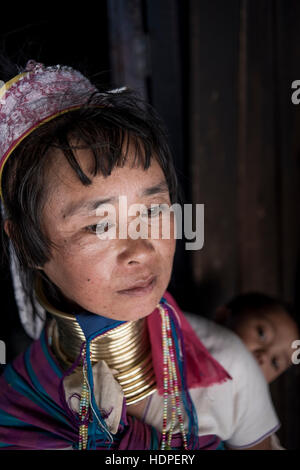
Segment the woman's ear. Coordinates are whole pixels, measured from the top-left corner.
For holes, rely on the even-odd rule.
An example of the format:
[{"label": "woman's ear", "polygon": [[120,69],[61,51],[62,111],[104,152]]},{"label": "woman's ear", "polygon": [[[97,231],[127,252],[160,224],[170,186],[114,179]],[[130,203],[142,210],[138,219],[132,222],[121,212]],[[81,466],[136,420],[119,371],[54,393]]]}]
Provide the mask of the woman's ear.
[{"label": "woman's ear", "polygon": [[217,323],[221,324],[222,325],[226,325],[231,315],[231,310],[225,306],[221,306],[217,308],[213,316],[213,320]]}]

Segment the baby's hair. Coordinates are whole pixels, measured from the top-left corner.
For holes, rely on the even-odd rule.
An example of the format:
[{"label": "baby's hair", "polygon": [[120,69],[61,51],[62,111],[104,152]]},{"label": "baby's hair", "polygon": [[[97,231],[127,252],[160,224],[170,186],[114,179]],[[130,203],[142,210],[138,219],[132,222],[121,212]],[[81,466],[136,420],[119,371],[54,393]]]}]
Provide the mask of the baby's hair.
[{"label": "baby's hair", "polygon": [[[118,91],[101,91],[94,93],[82,108],[68,112],[40,126],[17,146],[5,164],[2,177],[2,191],[6,217],[9,222],[9,230],[10,238],[20,265],[24,287],[28,293],[32,292],[34,278],[37,271],[35,266],[43,266],[50,258],[52,243],[43,232],[41,216],[47,193],[47,171],[51,156],[50,149],[59,149],[83,185],[90,185],[94,176],[100,174],[105,177],[109,176],[114,168],[125,165],[130,145],[134,147],[134,163],[146,169],[150,166],[152,159],[156,159],[164,173],[167,182],[172,203],[177,202],[177,179],[164,125],[154,109],[131,90],[126,89]],[[74,151],[80,148],[89,149],[93,156],[93,167],[90,174],[84,173],[77,160]],[[0,62],[0,79],[7,81],[22,70],[3,58]],[[4,251],[9,254],[8,238],[4,231],[4,224],[2,224],[2,236]]]},{"label": "baby's hair", "polygon": [[259,313],[268,312],[276,310],[283,310],[290,315],[297,325],[299,331],[300,333],[300,320],[295,310],[291,304],[280,299],[275,297],[270,296],[266,294],[258,292],[249,292],[242,294],[238,295],[233,298],[227,303],[226,302],[226,306],[231,312],[232,318],[234,321],[238,319],[238,317],[250,312],[255,312]]}]

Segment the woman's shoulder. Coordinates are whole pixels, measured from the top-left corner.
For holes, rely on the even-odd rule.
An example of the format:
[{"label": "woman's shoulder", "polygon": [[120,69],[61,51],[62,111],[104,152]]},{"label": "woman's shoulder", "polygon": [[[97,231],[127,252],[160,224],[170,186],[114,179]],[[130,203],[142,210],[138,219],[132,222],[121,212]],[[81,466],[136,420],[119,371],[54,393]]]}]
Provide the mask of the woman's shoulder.
[{"label": "woman's shoulder", "polygon": [[216,323],[212,320],[194,313],[184,312],[184,315],[200,340],[210,352],[221,353],[234,354],[238,350],[244,351],[246,349],[239,337],[232,331]]},{"label": "woman's shoulder", "polygon": [[234,376],[238,376],[240,382],[245,373],[249,378],[249,374],[253,374],[260,380],[264,380],[263,375],[256,361],[253,356],[238,336],[234,332],[227,328],[218,324],[211,320],[194,313],[184,312],[186,318],[195,332],[199,339],[209,352],[230,374],[234,379]]}]

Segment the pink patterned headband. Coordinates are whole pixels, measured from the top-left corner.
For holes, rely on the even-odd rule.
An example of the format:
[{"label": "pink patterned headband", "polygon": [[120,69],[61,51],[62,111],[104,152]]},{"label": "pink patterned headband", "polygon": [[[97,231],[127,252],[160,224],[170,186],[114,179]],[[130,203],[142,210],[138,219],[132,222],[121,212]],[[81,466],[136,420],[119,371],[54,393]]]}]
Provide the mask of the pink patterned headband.
[{"label": "pink patterned headband", "polygon": [[29,61],[26,66],[25,71],[4,84],[0,90],[0,195],[2,199],[1,181],[4,165],[11,154],[21,141],[42,124],[49,121],[66,112],[78,109],[86,104],[93,93],[97,91],[87,78],[77,71],[69,67],[59,65],[48,67],[34,61]]}]

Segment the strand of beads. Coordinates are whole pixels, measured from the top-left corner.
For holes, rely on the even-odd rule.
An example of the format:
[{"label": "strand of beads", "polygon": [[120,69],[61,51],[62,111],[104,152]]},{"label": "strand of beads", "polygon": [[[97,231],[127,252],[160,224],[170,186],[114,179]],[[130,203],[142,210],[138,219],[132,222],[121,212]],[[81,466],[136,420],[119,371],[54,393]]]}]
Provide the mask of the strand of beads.
[{"label": "strand of beads", "polygon": [[168,399],[169,372],[168,361],[168,348],[167,339],[166,324],[164,310],[161,306],[159,306],[162,322],[162,334],[163,356],[163,398],[164,402],[163,411],[163,422],[162,435],[161,450],[165,450],[166,446],[167,428]]},{"label": "strand of beads", "polygon": [[[176,421],[176,403],[174,391],[174,382],[172,374],[169,373],[169,384],[171,399],[171,405],[172,409],[171,414],[171,422],[169,432],[168,434],[167,449],[171,449],[171,442],[173,431],[175,427]],[[171,369],[171,365],[170,358],[168,358],[169,372]]]},{"label": "strand of beads", "polygon": [[186,434],[184,429],[184,425],[182,409],[178,384],[178,380],[177,376],[175,359],[176,357],[175,352],[175,348],[173,343],[171,326],[170,325],[170,319],[168,313],[166,313],[166,323],[168,339],[171,369],[171,374],[170,374],[173,378],[174,383],[175,407],[183,440],[184,449],[188,451]]},{"label": "strand of beads", "polygon": [[[176,414],[178,418],[181,433],[185,450],[187,450],[187,443],[186,434],[184,428],[183,418],[179,392],[178,383],[175,360],[176,355],[172,335],[168,311],[164,309],[161,305],[159,305],[162,321],[162,332],[163,354],[163,378],[164,388],[163,397],[164,401],[163,412],[163,422],[162,435],[161,450],[166,450],[171,449],[171,443],[173,431],[175,426]],[[169,396],[171,399],[172,414],[169,434],[167,430],[168,404]]]},{"label": "strand of beads", "polygon": [[[80,422],[79,429],[79,450],[84,450],[87,448],[88,436],[89,411],[89,390],[87,381],[86,374],[83,374],[84,378],[80,402],[79,407],[79,418]],[[86,367],[85,350],[84,346],[82,353],[84,358],[83,371]]]}]

